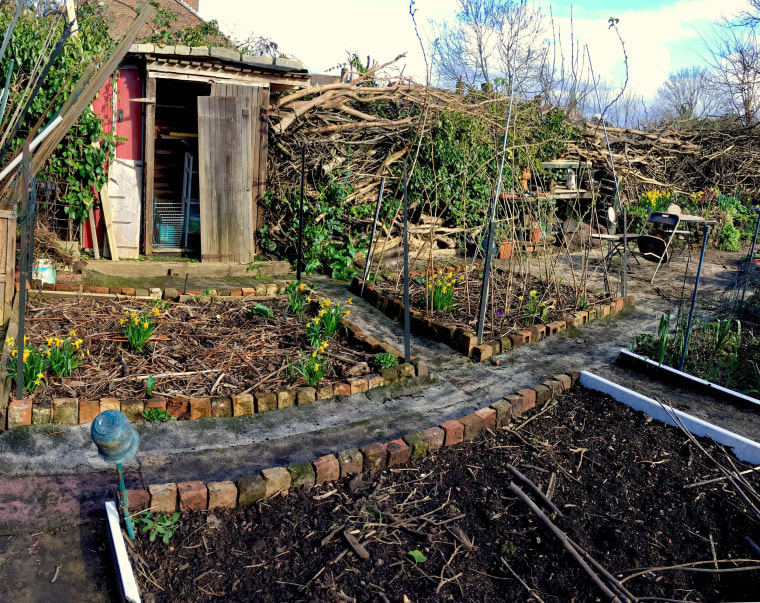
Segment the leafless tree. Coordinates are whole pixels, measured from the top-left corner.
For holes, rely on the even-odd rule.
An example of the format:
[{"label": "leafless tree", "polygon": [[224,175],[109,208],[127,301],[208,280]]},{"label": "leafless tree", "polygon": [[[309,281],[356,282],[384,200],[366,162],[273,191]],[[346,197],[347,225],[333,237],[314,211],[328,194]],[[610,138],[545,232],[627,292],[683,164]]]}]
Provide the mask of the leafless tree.
[{"label": "leafless tree", "polygon": [[711,75],[707,68],[698,66],[692,66],[678,71],[669,75],[668,79],[660,86],[652,106],[652,115],[654,119],[659,120],[674,121],[700,119],[715,114],[718,104],[718,100],[712,90]]}]

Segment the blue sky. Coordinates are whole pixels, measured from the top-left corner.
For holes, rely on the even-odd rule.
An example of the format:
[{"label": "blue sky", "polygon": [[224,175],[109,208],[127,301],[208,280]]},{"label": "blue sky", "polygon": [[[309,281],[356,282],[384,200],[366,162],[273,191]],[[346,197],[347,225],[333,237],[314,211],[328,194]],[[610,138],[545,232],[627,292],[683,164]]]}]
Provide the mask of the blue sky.
[{"label": "blue sky", "polygon": [[[424,60],[409,13],[409,0],[289,0],[282,2],[241,2],[237,0],[200,0],[200,14],[208,19],[217,18],[223,31],[243,39],[251,32],[274,39],[282,49],[302,60],[311,72],[323,72],[346,59],[347,51],[356,51],[362,57],[370,55],[381,63],[407,51],[404,73],[425,81]],[[630,86],[650,99],[670,72],[702,62],[700,33],[706,34],[711,22],[723,16],[730,16],[745,6],[745,0],[613,0],[609,1],[581,0],[572,3],[574,36],[589,47],[595,72],[609,82],[620,82],[624,75],[623,58],[618,39],[608,27],[608,17],[616,17],[629,56]],[[426,43],[433,34],[429,22],[453,18],[456,0],[415,0],[416,17],[420,35]],[[569,39],[571,2],[551,2],[555,23],[565,39]],[[540,1],[535,2],[545,13],[549,13],[549,3]]]}]

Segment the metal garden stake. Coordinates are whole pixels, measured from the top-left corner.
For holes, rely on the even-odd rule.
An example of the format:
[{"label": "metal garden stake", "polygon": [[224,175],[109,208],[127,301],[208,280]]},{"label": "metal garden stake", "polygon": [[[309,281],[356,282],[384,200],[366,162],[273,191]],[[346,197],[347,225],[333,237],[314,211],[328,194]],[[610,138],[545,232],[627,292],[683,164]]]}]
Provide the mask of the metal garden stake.
[{"label": "metal garden stake", "polygon": [[122,463],[134,456],[139,444],[139,435],[124,414],[116,410],[108,410],[99,414],[92,423],[91,436],[98,449],[99,453],[106,461],[116,463],[119,479],[119,502],[125,521],[126,529],[129,537],[132,541],[135,537],[133,524],[128,509],[129,503],[124,481]]},{"label": "metal garden stake", "polygon": [[755,230],[748,258],[746,271],[742,293],[738,312],[741,314],[743,307],[744,300],[748,283],[750,279],[750,271],[752,268],[752,264],[754,257],[754,252],[758,236],[758,232],[760,229],[760,206],[755,206],[751,209],[758,214]]},{"label": "metal garden stake", "polygon": [[302,144],[301,151],[301,174],[300,197],[298,217],[298,229],[297,252],[297,279],[300,283],[303,258],[303,230],[304,208],[305,182],[305,144]]},{"label": "metal garden stake", "polygon": [[703,242],[693,294],[692,300],[682,352],[679,368],[682,372],[684,366],[685,360],[687,354],[690,336],[690,329],[695,308],[702,267],[711,224],[706,224],[704,233]]},{"label": "metal garden stake", "polygon": [[409,260],[408,237],[408,209],[407,186],[407,165],[405,160],[403,176],[404,180],[403,185],[403,214],[404,226],[403,237],[404,259],[404,347],[405,361],[408,365],[410,361],[410,320],[409,297]]},{"label": "metal garden stake", "polygon": [[368,276],[370,268],[370,262],[372,254],[375,235],[380,212],[384,188],[385,177],[381,178],[380,187],[378,195],[371,236],[367,253],[365,264],[365,268],[362,281],[362,285],[360,295],[363,295],[366,280]]}]

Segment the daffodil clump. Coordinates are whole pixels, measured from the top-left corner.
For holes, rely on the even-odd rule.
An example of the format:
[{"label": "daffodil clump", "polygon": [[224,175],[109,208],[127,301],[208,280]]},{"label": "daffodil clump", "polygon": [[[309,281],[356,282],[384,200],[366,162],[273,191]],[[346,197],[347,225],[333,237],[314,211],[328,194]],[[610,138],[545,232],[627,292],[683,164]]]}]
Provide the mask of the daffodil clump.
[{"label": "daffodil clump", "polygon": [[341,319],[349,317],[351,311],[352,299],[348,299],[345,303],[348,308],[344,308],[340,303],[334,303],[329,299],[322,299],[316,316],[307,322],[306,331],[306,335],[311,346],[315,348],[319,347],[320,343],[335,336],[341,327]]},{"label": "daffodil clump", "polygon": [[286,309],[287,313],[296,315],[300,318],[302,316],[303,310],[306,304],[312,302],[306,291],[306,286],[298,281],[294,281],[286,288],[286,292],[288,301]]},{"label": "daffodil clump", "polygon": [[[25,335],[24,340],[25,345],[22,352],[23,364],[23,390],[27,393],[32,394],[40,386],[44,386],[44,374],[48,364],[48,359],[45,350],[27,345],[29,340]],[[10,355],[13,360],[9,365],[7,369],[7,373],[15,382],[17,378],[17,360],[19,353],[14,337],[10,337],[6,339],[6,344],[10,351]]]},{"label": "daffodil clump", "polygon": [[156,320],[161,314],[159,309],[155,307],[149,310],[144,309],[137,312],[133,311],[127,311],[125,318],[120,319],[120,324],[131,348],[141,353],[151,337],[157,325]]},{"label": "daffodil clump", "polygon": [[427,286],[427,293],[428,297],[432,302],[433,311],[440,312],[449,312],[453,309],[454,303],[454,293],[456,280],[451,272],[444,274],[443,270],[439,268],[438,272],[432,275]]},{"label": "daffodil clump", "polygon": [[72,330],[67,337],[61,338],[56,336],[46,338],[46,348],[45,353],[50,368],[55,375],[59,377],[69,377],[73,372],[82,362],[85,357],[89,355],[89,349],[82,348],[83,340],[78,338],[75,330]]},{"label": "daffodil clump", "polygon": [[307,387],[313,387],[318,386],[328,369],[329,358],[327,354],[327,349],[329,345],[327,341],[322,341],[308,356],[301,350],[301,362],[291,365],[291,381],[295,380],[295,373],[302,376]]},{"label": "daffodil clump", "polygon": [[[525,324],[531,325],[537,320],[545,323],[549,316],[550,311],[553,306],[552,302],[548,301],[539,301],[539,297],[536,290],[530,290],[527,301],[526,315],[524,319]],[[524,301],[524,296],[519,296],[518,299],[521,303]]]}]

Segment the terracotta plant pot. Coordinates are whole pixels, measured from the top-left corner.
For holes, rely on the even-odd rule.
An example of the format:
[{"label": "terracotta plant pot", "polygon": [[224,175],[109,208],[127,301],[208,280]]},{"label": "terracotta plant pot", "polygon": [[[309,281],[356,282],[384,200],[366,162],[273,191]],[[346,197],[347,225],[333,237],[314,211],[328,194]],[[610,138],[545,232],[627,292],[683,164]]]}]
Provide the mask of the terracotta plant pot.
[{"label": "terracotta plant pot", "polygon": [[535,229],[531,231],[531,240],[535,242],[537,242],[541,240],[541,230],[537,229]]},{"label": "terracotta plant pot", "polygon": [[509,242],[502,242],[499,247],[499,251],[497,259],[507,259],[511,257],[513,249],[513,243]]}]

